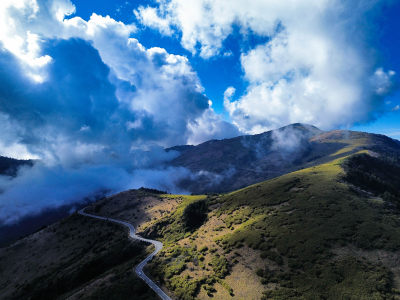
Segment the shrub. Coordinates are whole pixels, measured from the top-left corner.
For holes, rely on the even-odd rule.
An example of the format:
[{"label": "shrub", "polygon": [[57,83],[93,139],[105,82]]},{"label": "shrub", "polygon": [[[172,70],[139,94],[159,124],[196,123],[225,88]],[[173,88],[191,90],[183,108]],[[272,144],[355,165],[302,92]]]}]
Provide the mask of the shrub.
[{"label": "shrub", "polygon": [[216,255],[212,257],[211,264],[214,272],[217,277],[222,279],[223,278],[227,275],[229,274],[229,267],[227,259],[225,257],[217,255]]}]

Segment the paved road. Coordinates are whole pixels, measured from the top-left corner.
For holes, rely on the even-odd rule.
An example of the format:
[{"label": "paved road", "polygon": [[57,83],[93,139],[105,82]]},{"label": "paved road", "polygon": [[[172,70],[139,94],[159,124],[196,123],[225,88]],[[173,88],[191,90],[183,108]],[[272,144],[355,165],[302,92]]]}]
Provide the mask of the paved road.
[{"label": "paved road", "polygon": [[145,281],[150,288],[155,291],[160,298],[164,300],[172,300],[167,294],[163,292],[161,288],[154,283],[143,271],[144,266],[162,249],[163,245],[161,242],[153,240],[143,238],[135,233],[136,231],[133,225],[125,221],[94,215],[83,212],[85,208],[82,209],[77,212],[84,216],[90,217],[102,220],[109,221],[123,225],[129,228],[129,236],[134,239],[153,244],[155,246],[155,250],[141,262],[136,266],[135,271],[140,278]]}]

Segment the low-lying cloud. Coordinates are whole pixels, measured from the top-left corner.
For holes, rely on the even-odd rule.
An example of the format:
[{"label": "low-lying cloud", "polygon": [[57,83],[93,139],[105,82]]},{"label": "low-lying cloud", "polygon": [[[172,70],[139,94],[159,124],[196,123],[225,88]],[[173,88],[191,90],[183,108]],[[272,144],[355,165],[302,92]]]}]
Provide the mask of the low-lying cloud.
[{"label": "low-lying cloud", "polygon": [[217,116],[213,111],[197,76],[186,57],[172,54],[161,48],[146,48],[134,37],[136,26],[94,14],[86,21],[78,17],[71,17],[76,9],[69,0],[23,0],[19,1],[2,1],[0,5],[0,78],[0,125],[8,131],[0,133],[0,153],[20,158],[35,158],[39,160],[32,168],[22,169],[16,178],[0,177],[0,223],[12,223],[30,214],[36,214],[47,208],[55,208],[80,201],[97,193],[109,193],[142,186],[158,188],[172,192],[183,192],[174,185],[182,176],[188,176],[188,170],[166,168],[164,164],[178,154],[173,152],[164,152],[163,148],[189,142],[201,142],[210,137],[222,135],[219,126],[209,127],[203,125],[209,120],[224,126],[225,134],[236,133],[237,129]]},{"label": "low-lying cloud", "polygon": [[[196,144],[209,139],[229,137],[244,133],[257,133],[294,122],[310,123],[326,129],[371,119],[371,111],[380,111],[383,98],[393,89],[396,73],[379,65],[375,56],[366,50],[372,40],[365,25],[365,16],[389,1],[359,0],[354,2],[309,0],[292,1],[290,6],[283,1],[207,1],[166,0],[156,2],[156,7],[139,7],[134,13],[140,22],[168,36],[179,36],[183,47],[205,59],[234,52],[224,47],[227,37],[239,26],[242,38],[249,33],[262,37],[263,42],[240,54],[240,62],[247,88],[242,95],[235,95],[235,87],[226,87],[224,106],[232,122],[227,122],[216,113],[187,57],[169,53],[161,47],[145,48],[136,37],[138,26],[117,21],[110,17],[93,14],[88,21],[74,15],[76,9],[70,0],[2,0],[0,5],[0,124],[3,129],[0,135],[0,154],[23,158],[34,158],[41,160],[31,168],[22,169],[16,178],[0,177],[0,224],[16,222],[27,215],[38,213],[46,208],[56,208],[102,192],[115,192],[144,185],[169,191],[182,192],[176,185],[181,179],[196,176],[181,168],[164,167],[178,153],[162,151],[164,147],[187,143]],[[297,137],[275,137],[275,144],[286,143],[288,138],[296,143]]]}]

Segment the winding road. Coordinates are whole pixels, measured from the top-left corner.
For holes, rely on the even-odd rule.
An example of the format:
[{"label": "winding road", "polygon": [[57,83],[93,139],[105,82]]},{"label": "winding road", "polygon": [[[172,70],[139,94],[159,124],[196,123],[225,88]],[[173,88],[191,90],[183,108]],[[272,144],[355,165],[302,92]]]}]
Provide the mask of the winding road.
[{"label": "winding road", "polygon": [[134,239],[155,245],[155,250],[141,262],[135,267],[135,272],[141,279],[145,281],[148,286],[163,300],[171,300],[171,298],[143,272],[144,266],[162,249],[163,245],[161,242],[155,240],[145,239],[138,235],[136,235],[136,231],[133,225],[125,221],[90,214],[84,212],[85,208],[82,209],[77,212],[81,215],[107,221],[109,221],[123,225],[129,228],[129,236]]}]

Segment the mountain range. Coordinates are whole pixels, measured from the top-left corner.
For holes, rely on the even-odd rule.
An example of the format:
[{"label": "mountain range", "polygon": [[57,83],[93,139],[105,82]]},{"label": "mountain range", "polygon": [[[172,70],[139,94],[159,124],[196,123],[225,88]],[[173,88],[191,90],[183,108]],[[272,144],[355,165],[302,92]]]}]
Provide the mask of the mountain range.
[{"label": "mountain range", "polygon": [[169,164],[188,168],[194,175],[182,181],[179,186],[195,194],[232,191],[249,185],[258,182],[279,176],[287,173],[323,163],[363,150],[369,150],[387,154],[398,153],[400,149],[400,142],[383,135],[343,130],[337,130],[325,132],[313,126],[299,123],[255,135],[247,135],[229,139],[208,141],[196,146],[178,146],[167,149],[167,151],[178,151],[180,155]]},{"label": "mountain range", "polygon": [[[148,189],[130,190],[93,202],[85,211],[103,217],[128,221],[134,225],[142,236],[160,241],[165,245],[160,252],[143,270],[173,299],[400,299],[400,142],[382,135],[342,130],[324,132],[310,125],[293,124],[277,130],[230,139],[209,141],[197,146],[177,146],[165,150],[178,152],[170,165],[186,167],[194,174],[181,182],[181,186],[195,195],[175,195]],[[156,295],[131,269],[153,250],[152,246],[129,239],[125,229],[110,222],[92,219],[76,213],[0,249],[0,299],[158,299]]]}]

